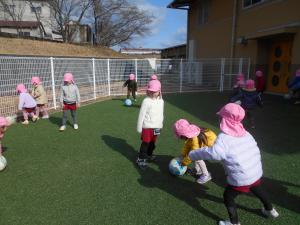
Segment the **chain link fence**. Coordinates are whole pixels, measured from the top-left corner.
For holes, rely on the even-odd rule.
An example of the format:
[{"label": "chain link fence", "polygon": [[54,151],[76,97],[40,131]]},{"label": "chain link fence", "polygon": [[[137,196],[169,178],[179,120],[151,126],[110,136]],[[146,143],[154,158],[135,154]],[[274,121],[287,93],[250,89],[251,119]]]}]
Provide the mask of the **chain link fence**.
[{"label": "chain link fence", "polygon": [[242,72],[249,77],[250,59],[246,58],[229,59],[225,58],[211,59],[201,59],[192,61],[173,59],[102,59],[74,58],[20,57],[0,56],[0,116],[7,116],[15,114],[17,110],[18,97],[16,91],[16,85],[23,82],[29,90],[32,88],[31,79],[34,75],[40,77],[49,99],[48,107],[57,109],[59,106],[59,99],[64,73],[69,72],[73,73],[75,81],[80,91],[82,102],[94,100],[101,97],[118,96],[126,95],[127,91],[122,85],[128,78],[129,74],[134,73],[138,84],[138,94],[144,94],[146,86],[152,74],[156,74],[161,82],[163,93],[209,91],[222,91],[231,89],[233,84],[235,75]]}]

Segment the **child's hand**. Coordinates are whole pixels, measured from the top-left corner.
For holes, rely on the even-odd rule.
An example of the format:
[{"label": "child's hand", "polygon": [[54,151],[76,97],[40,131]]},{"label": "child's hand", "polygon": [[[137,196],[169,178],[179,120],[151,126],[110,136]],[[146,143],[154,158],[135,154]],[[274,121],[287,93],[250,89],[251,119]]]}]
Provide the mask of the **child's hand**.
[{"label": "child's hand", "polygon": [[79,108],[80,107],[80,103],[77,103],[77,107]]}]

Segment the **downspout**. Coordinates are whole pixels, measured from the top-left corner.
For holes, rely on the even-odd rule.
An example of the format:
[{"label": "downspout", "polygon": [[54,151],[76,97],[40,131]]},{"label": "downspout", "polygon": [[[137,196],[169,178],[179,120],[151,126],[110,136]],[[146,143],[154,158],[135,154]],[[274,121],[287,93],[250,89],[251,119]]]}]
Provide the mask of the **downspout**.
[{"label": "downspout", "polygon": [[187,61],[189,54],[188,56],[189,52],[189,29],[190,31],[189,26],[189,19],[190,9],[188,9],[187,12],[187,26],[186,41],[186,57],[185,57]]},{"label": "downspout", "polygon": [[232,26],[231,41],[230,58],[234,58],[235,54],[235,49],[236,35],[236,31],[237,15],[237,2],[238,4],[237,0],[234,0],[233,3],[233,11]]}]

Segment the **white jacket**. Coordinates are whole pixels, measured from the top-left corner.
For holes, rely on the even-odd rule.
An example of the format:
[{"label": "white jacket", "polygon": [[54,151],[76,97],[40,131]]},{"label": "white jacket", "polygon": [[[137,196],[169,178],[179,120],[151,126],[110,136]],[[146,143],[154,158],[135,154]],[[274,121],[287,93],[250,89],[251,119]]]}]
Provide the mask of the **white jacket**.
[{"label": "white jacket", "polygon": [[146,97],[143,101],[140,110],[137,125],[137,130],[140,134],[142,132],[142,128],[162,128],[163,126],[163,118],[164,120],[163,114],[164,106],[164,102],[162,98],[152,99],[148,97]]},{"label": "white jacket", "polygon": [[261,159],[260,151],[255,140],[252,135],[247,132],[244,136],[240,137],[235,137],[222,133],[219,134],[213,146],[209,147],[204,147],[200,149],[192,151],[189,154],[190,159],[194,161],[202,159],[205,160],[215,160],[222,161],[225,171],[227,175],[227,181],[229,185],[236,186],[242,186],[249,185],[261,178],[263,173]]}]

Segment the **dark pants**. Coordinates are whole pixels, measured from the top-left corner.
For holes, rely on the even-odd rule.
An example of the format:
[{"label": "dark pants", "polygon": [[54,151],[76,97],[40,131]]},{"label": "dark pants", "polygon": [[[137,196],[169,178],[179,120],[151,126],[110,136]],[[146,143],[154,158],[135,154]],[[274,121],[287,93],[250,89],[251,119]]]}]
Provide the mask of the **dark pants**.
[{"label": "dark pants", "polygon": [[[73,121],[73,124],[77,124],[77,115],[76,110],[70,110]],[[67,119],[67,115],[69,110],[63,110],[63,112],[62,125],[64,125],[65,127]]]},{"label": "dark pants", "polygon": [[[238,218],[236,206],[235,199],[239,194],[242,194],[242,192],[240,192],[231,188],[232,187],[226,187],[226,188],[223,195],[224,201],[224,203],[227,209],[229,215],[230,221],[233,224],[238,224]],[[272,210],[273,208],[266,195],[266,194],[260,185],[257,186],[253,187],[250,188],[251,193],[253,193],[256,197],[260,199],[260,200],[263,204],[265,209],[268,210]]]},{"label": "dark pants", "polygon": [[152,141],[148,143],[146,142],[142,142],[141,146],[140,147],[140,151],[138,157],[141,159],[147,159],[150,155],[151,157],[155,148],[155,143]]},{"label": "dark pants", "polygon": [[244,111],[246,111],[246,118],[250,127],[253,128],[251,127],[255,127],[255,123],[254,114],[255,114],[254,109],[249,109]]},{"label": "dark pants", "polygon": [[133,97],[135,100],[136,98],[136,91],[133,89],[128,89],[127,92],[127,99],[129,99],[130,95],[131,93]]}]

